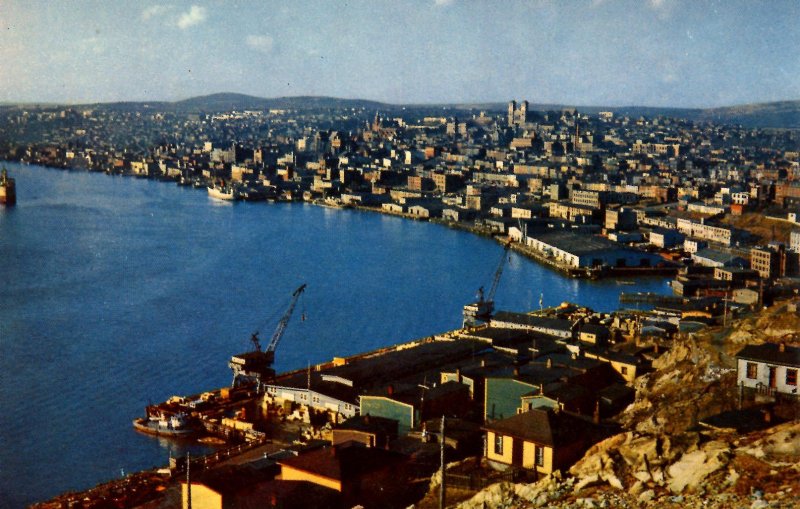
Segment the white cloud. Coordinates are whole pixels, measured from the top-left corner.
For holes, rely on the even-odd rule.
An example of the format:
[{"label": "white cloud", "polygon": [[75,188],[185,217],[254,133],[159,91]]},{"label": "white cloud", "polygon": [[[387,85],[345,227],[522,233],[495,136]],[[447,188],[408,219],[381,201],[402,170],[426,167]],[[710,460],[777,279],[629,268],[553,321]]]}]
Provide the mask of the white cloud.
[{"label": "white cloud", "polygon": [[174,7],[171,5],[153,5],[146,8],[142,11],[141,18],[142,20],[146,21],[154,17],[162,16],[163,15],[170,11]]},{"label": "white cloud", "polygon": [[265,53],[270,53],[272,50],[274,45],[274,41],[272,37],[268,35],[249,35],[246,39],[246,44],[253,49],[260,52]]},{"label": "white cloud", "polygon": [[207,8],[200,6],[192,5],[188,11],[180,15],[177,22],[178,28],[185,29],[203,22],[207,19]]},{"label": "white cloud", "polygon": [[456,1],[454,0],[434,0],[435,5],[438,6],[446,6],[451,5]]}]

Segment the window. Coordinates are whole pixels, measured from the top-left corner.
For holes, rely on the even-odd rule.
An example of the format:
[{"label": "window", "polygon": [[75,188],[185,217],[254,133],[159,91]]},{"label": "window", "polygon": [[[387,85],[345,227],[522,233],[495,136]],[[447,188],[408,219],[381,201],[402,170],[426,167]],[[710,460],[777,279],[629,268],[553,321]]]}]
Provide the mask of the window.
[{"label": "window", "polygon": [[797,384],[797,378],[798,370],[796,369],[791,369],[787,368],[786,371],[786,385],[791,385],[796,386]]},{"label": "window", "polygon": [[536,466],[543,467],[544,465],[544,448],[536,445],[535,450],[535,462]]},{"label": "window", "polygon": [[494,450],[495,454],[499,454],[502,455],[503,453],[503,447],[504,437],[501,435],[497,434],[495,435],[494,446]]},{"label": "window", "polygon": [[756,379],[757,377],[757,365],[756,363],[748,362],[746,365],[746,377],[749,379]]},{"label": "window", "polygon": [[621,366],[621,373],[624,377],[625,376],[628,374],[628,368],[625,366]]}]

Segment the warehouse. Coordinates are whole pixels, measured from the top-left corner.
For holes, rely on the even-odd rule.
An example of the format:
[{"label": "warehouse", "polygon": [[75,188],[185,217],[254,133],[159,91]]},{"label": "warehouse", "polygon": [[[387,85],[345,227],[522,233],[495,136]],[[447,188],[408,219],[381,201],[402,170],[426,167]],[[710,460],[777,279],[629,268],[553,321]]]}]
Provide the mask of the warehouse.
[{"label": "warehouse", "polygon": [[582,235],[565,232],[554,232],[528,237],[527,245],[547,257],[574,268],[606,266],[615,267],[652,267],[665,262],[660,256],[630,248],[625,247],[607,239],[591,235]]}]

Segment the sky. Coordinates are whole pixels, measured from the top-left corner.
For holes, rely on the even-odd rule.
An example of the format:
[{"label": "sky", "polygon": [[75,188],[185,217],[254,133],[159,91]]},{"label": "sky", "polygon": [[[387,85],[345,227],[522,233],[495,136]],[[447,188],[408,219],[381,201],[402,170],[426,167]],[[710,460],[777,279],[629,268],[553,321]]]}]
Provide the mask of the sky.
[{"label": "sky", "polygon": [[186,1],[0,0],[0,102],[41,102],[80,103],[120,101],[175,100],[219,92],[237,92],[263,97],[314,95],[377,100],[396,104],[505,102],[512,99],[580,106],[622,106],[709,107],[800,99],[800,0],[502,0],[334,0],[250,1],[194,0]]}]

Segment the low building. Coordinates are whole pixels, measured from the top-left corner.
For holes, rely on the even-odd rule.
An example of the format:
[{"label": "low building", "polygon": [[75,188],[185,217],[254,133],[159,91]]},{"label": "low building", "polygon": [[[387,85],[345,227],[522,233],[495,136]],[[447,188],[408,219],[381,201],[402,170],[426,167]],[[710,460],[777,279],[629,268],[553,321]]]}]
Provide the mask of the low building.
[{"label": "low building", "polygon": [[650,232],[649,239],[650,244],[667,249],[675,247],[682,244],[686,237],[681,233],[677,231],[661,228],[657,228]]},{"label": "low building", "polygon": [[626,247],[612,241],[591,235],[581,235],[563,232],[556,232],[527,237],[527,245],[543,255],[571,268],[579,268],[604,266],[619,267],[653,267],[664,263],[664,259],[657,255]]},{"label": "low building", "polygon": [[191,495],[191,508],[196,509],[224,509],[237,507],[267,507],[271,505],[287,509],[311,507],[338,507],[341,502],[341,495],[336,490],[306,481],[272,479],[281,471],[272,460],[267,460],[271,466],[257,470],[249,465],[219,468],[205,471],[191,479],[191,492],[185,480],[181,481],[182,507],[186,508]]},{"label": "low building", "polygon": [[354,416],[332,430],[332,445],[337,445],[351,441],[361,443],[368,447],[387,448],[389,442],[397,438],[398,434],[398,424],[397,420],[369,415]]},{"label": "low building", "polygon": [[267,397],[274,403],[282,404],[289,402],[319,412],[326,412],[330,414],[329,420],[336,422],[353,417],[358,414],[358,392],[353,386],[352,382],[328,375],[320,377],[315,376],[304,384],[302,380],[294,380],[295,385],[271,383],[265,385]]},{"label": "low building", "polygon": [[503,311],[498,311],[491,319],[491,326],[500,329],[516,329],[541,333],[550,336],[567,339],[573,337],[574,324],[568,320],[553,318],[534,316],[526,314]]},{"label": "low building", "polygon": [[565,412],[552,409],[537,408],[508,418],[492,422],[484,426],[487,436],[486,458],[491,462],[533,470],[540,474],[548,474],[556,470],[567,468],[580,458],[593,442],[594,431],[592,424]]},{"label": "low building", "polygon": [[743,387],[757,390],[771,394],[778,393],[798,398],[798,372],[800,368],[800,347],[791,346],[783,344],[765,343],[760,345],[747,345],[736,355],[737,363],[737,383]]},{"label": "low building", "polygon": [[390,385],[384,390],[360,396],[360,414],[376,416],[396,420],[398,424],[398,434],[403,435],[419,425],[422,421],[439,417],[443,415],[458,416],[466,414],[471,407],[469,386],[455,382],[450,382],[430,387],[419,385],[413,385],[398,387]]},{"label": "low building", "polygon": [[707,267],[747,267],[749,263],[745,259],[731,254],[709,248],[698,250],[698,252],[691,255],[692,260],[695,264]]},{"label": "low building", "polygon": [[286,481],[306,481],[341,493],[345,506],[350,507],[359,504],[369,507],[383,507],[394,497],[400,497],[398,490],[406,490],[403,469],[405,457],[397,453],[352,442],[348,442],[337,446],[325,447],[301,453],[297,456],[277,460],[281,470],[280,479]]}]

